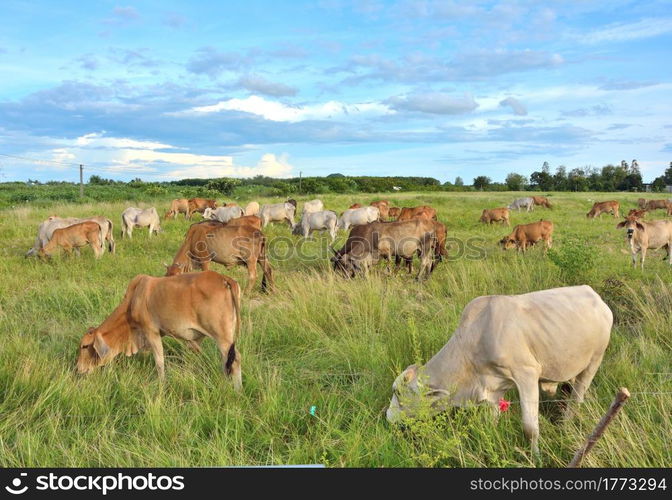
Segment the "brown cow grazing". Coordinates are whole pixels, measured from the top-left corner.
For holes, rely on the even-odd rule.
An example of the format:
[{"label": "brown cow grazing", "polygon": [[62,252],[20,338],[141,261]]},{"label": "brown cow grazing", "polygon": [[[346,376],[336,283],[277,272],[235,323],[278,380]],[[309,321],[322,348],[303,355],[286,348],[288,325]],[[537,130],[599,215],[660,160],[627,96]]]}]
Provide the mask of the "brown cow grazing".
[{"label": "brown cow grazing", "polygon": [[[447,232],[446,226],[440,222],[432,220],[434,226],[436,239],[434,258],[431,266],[430,273],[434,270],[438,263],[448,256],[448,252],[446,248]],[[412,273],[412,258],[410,259],[405,259],[408,274]],[[395,259],[395,269],[399,268],[402,258],[398,256]],[[421,258],[420,250],[418,250],[418,257]]]},{"label": "brown cow grazing", "polygon": [[210,337],[217,343],[223,362],[223,372],[233,379],[234,389],[242,390],[241,358],[235,344],[239,337],[240,327],[240,289],[236,280],[212,271],[168,277],[136,276],[131,282],[121,303],[98,328],[90,328],[81,340],[77,366],[78,372],[83,374],[108,363],[120,353],[130,356],[146,348],[152,351],[160,379],[165,377],[162,336],[166,335],[186,341],[195,350],[200,351],[200,342],[206,337]]},{"label": "brown cow grazing", "polygon": [[434,221],[421,219],[414,219],[409,221],[397,222],[374,222],[353,227],[344,246],[338,251],[332,249],[335,256],[331,259],[335,271],[339,272],[346,277],[353,277],[360,273],[366,274],[370,268],[382,259],[387,261],[389,266],[390,259],[394,257],[396,262],[398,258],[408,262],[416,253],[420,256],[421,264],[416,280],[429,277],[433,269],[432,262],[435,255],[436,235]]},{"label": "brown cow grazing", "polygon": [[631,209],[628,213],[627,217],[644,218],[648,210],[644,209]]},{"label": "brown cow grazing", "polygon": [[650,211],[659,209],[663,209],[667,211],[667,215],[672,215],[672,204],[665,199],[660,199],[658,200],[647,200],[644,209]]},{"label": "brown cow grazing", "polygon": [[639,198],[637,202],[638,207],[643,209],[646,206],[647,200],[643,198]]},{"label": "brown cow grazing", "polygon": [[389,201],[385,200],[374,201],[374,202],[370,203],[370,206],[373,206],[379,209],[380,217],[379,221],[385,220],[389,218]]},{"label": "brown cow grazing", "polygon": [[248,281],[245,291],[250,292],[254,286],[257,275],[256,264],[261,266],[263,273],[261,291],[267,291],[271,288],[273,283],[271,266],[266,257],[266,239],[262,232],[248,225],[234,225],[224,224],[217,221],[207,221],[191,225],[183,243],[174,258],[173,262],[166,275],[190,272],[195,269],[208,270],[210,262],[216,262],[227,267],[238,265],[246,266],[248,273]]},{"label": "brown cow grazing", "polygon": [[164,214],[164,219],[168,219],[170,217],[176,219],[179,213],[184,213],[185,219],[188,218],[189,210],[189,200],[185,199],[174,199],[171,203],[169,210]]},{"label": "brown cow grazing", "polygon": [[406,207],[401,208],[400,214],[397,218],[397,221],[401,221],[410,220],[414,218],[432,219],[437,220],[436,210],[434,208],[424,205],[426,206],[419,206],[410,208]]},{"label": "brown cow grazing", "polygon": [[635,217],[630,216],[616,226],[618,228],[626,228],[626,232],[630,247],[633,267],[636,267],[636,259],[637,253],[641,253],[641,266],[643,270],[647,249],[656,250],[662,248],[666,248],[668,262],[672,267],[672,221],[664,220],[642,221]]},{"label": "brown cow grazing", "polygon": [[214,210],[217,206],[217,201],[212,199],[198,198],[192,198],[188,200],[188,211],[187,218],[191,219],[192,214],[196,212],[203,214],[206,208],[210,208]]},{"label": "brown cow grazing", "polygon": [[96,259],[100,258],[105,252],[101,226],[97,222],[91,221],[87,221],[58,229],[54,231],[51,238],[38,252],[40,258],[50,257],[60,246],[69,255],[71,255],[73,248],[78,256],[80,247],[91,245]]},{"label": "brown cow grazing", "polygon": [[545,250],[552,248],[552,236],[554,229],[554,225],[552,221],[541,220],[537,222],[515,226],[511,234],[502,238],[499,243],[504,251],[515,247],[519,251],[525,252],[529,246],[531,246],[542,240],[545,242]]},{"label": "brown cow grazing", "polygon": [[505,208],[484,209],[480,218],[479,221],[490,225],[494,222],[501,222],[506,223],[507,226],[510,226],[509,217],[510,212],[508,208],[504,207]]},{"label": "brown cow grazing", "polygon": [[550,202],[547,197],[539,196],[532,196],[535,205],[543,206],[550,209],[552,206]]},{"label": "brown cow grazing", "polygon": [[612,213],[615,219],[619,217],[619,210],[620,204],[616,201],[606,201],[604,202],[596,202],[591,209],[586,215],[587,219],[588,218],[594,219],[596,217],[601,216],[602,213]]},{"label": "brown cow grazing", "polygon": [[396,220],[399,216],[401,213],[401,208],[399,207],[390,207],[388,211],[388,217],[391,219]]},{"label": "brown cow grazing", "polygon": [[352,205],[348,208],[351,209],[361,208],[362,206],[362,205],[358,203],[356,203]]}]

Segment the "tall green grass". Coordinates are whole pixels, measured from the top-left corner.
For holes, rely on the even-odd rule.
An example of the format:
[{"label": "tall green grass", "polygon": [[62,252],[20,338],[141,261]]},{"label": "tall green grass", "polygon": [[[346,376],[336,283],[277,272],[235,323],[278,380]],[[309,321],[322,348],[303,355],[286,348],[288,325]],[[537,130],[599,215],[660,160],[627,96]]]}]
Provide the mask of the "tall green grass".
[{"label": "tall green grass", "polygon": [[[243,299],[242,353],[244,392],[238,395],[220,372],[220,358],[213,342],[205,340],[200,356],[173,339],[165,339],[167,381],[159,383],[151,354],[121,359],[85,378],[74,373],[78,342],[87,327],[98,324],[117,306],[131,278],[137,274],[163,275],[163,263],[171,261],[189,224],[181,219],[163,222],[164,233],[149,239],[145,230],[135,230],[133,241],[120,240],[119,215],[129,203],[53,204],[37,208],[23,207],[0,211],[0,466],[174,466],[323,463],[332,466],[461,466],[512,467],[534,465],[522,431],[515,390],[506,396],[515,404],[495,423],[486,407],[465,408],[401,430],[387,424],[384,414],[395,376],[410,363],[427,361],[449,339],[465,304],[478,295],[521,293],[569,284],[575,279],[536,248],[524,255],[501,251],[495,244],[509,229],[478,224],[481,208],[504,206],[516,193],[408,193],[386,197],[401,207],[427,203],[436,207],[452,238],[469,243],[473,259],[460,254],[457,241],[450,250],[454,258],[440,265],[427,283],[417,283],[403,272],[390,276],[382,268],[367,279],[343,280],[329,272],[326,236],[318,236],[303,247],[308,259],[273,260],[278,289],[266,296],[257,288]],[[627,386],[634,396],[584,463],[597,467],[672,466],[672,340],[672,272],[659,251],[651,254],[644,271],[630,267],[623,236],[610,216],[591,222],[584,217],[597,194],[553,194],[554,209],[512,214],[512,224],[547,218],[556,223],[555,245],[560,251],[565,240],[594,252],[592,267],[584,271],[585,281],[596,289],[612,307],[616,321],[607,355],[575,420],[559,425],[555,403],[542,403],[541,430],[542,464],[563,467],[606,409],[618,387]],[[41,220],[54,212],[62,216],[104,214],[116,221],[117,253],[95,261],[87,248],[80,259],[57,256],[47,263],[24,258]],[[340,211],[355,202],[373,202],[375,195],[321,196],[328,208]],[[624,208],[634,206],[638,195],[602,194],[599,199],[620,199]],[[275,225],[267,229],[268,237],[294,240],[286,226]],[[214,268],[246,283],[245,270]],[[165,201],[156,205],[162,214]]]}]

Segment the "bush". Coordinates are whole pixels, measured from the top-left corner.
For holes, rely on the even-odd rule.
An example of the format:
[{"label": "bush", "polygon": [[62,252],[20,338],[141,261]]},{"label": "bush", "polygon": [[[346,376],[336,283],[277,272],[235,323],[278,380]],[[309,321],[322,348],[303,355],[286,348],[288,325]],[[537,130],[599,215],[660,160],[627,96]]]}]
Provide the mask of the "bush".
[{"label": "bush", "polygon": [[592,247],[578,239],[570,237],[564,240],[562,246],[549,250],[548,255],[549,259],[560,269],[561,276],[566,283],[571,285],[582,284],[586,283],[594,266],[596,253]]}]

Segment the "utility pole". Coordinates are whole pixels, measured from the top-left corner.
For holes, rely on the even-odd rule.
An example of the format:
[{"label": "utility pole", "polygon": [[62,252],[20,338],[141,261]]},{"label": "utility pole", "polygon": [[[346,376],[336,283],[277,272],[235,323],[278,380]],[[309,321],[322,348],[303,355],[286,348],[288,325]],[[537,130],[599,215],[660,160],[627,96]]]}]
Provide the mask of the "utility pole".
[{"label": "utility pole", "polygon": [[299,194],[301,194],[302,190],[301,191],[302,175],[302,171],[300,171],[299,174]]},{"label": "utility pole", "polygon": [[83,165],[81,164],[79,165],[80,183],[80,197],[84,197],[84,193],[83,188],[84,190],[83,183]]}]

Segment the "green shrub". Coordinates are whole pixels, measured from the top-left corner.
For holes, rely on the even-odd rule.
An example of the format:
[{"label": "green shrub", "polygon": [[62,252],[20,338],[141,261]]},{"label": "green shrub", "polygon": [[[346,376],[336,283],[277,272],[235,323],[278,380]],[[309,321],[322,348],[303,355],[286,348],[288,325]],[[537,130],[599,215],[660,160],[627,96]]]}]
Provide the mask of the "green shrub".
[{"label": "green shrub", "polygon": [[547,253],[549,258],[560,270],[561,275],[564,281],[568,284],[582,284],[587,282],[595,263],[595,251],[591,246],[576,238],[571,237],[564,240],[560,246],[552,249]]}]

